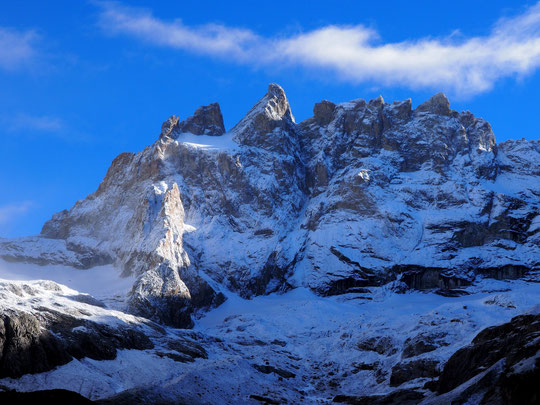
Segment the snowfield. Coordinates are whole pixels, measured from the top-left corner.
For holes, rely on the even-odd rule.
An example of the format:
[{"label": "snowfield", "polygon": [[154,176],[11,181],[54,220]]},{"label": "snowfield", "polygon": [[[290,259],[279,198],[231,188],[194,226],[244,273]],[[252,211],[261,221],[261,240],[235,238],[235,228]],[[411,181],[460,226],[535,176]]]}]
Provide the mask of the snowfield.
[{"label": "snowfield", "polygon": [[0,259],[0,279],[9,280],[29,281],[34,280],[49,280],[66,286],[81,293],[90,295],[97,299],[102,301],[112,308],[119,309],[125,309],[125,303],[126,297],[133,285],[135,280],[135,276],[122,277],[119,270],[110,265],[94,267],[86,270],[82,270],[67,266],[57,265],[42,266],[26,263],[11,263]]},{"label": "snowfield", "polygon": [[[457,350],[468,343],[481,329],[509,321],[514,316],[529,311],[537,311],[540,294],[538,284],[526,280],[503,281],[483,278],[464,290],[470,294],[460,297],[445,297],[434,293],[413,291],[398,294],[399,283],[370,288],[368,292],[348,294],[332,297],[319,297],[306,288],[298,288],[283,294],[272,294],[247,300],[225,290],[227,301],[198,320],[192,333],[208,351],[209,358],[183,363],[158,355],[156,350],[121,350],[115,360],[99,361],[88,359],[76,360],[49,372],[0,380],[0,385],[22,391],[61,388],[78,392],[91,399],[102,399],[130,390],[151,392],[164,400],[182,398],[187,403],[258,403],[249,396],[256,395],[281,401],[313,403],[328,403],[336,394],[367,395],[386,393],[396,389],[388,384],[394,366],[402,360],[406,340],[421,336],[432,336],[436,348],[413,358],[428,358],[443,363]],[[0,284],[14,279],[49,278],[66,285],[60,292],[42,291],[40,306],[57,307],[66,295],[76,295],[75,287],[86,293],[95,293],[97,298],[109,305],[128,284],[114,268],[106,266],[87,270],[78,270],[57,266],[42,267],[1,262],[0,268]],[[135,318],[113,310],[77,303],[79,307],[91,312],[91,318],[106,322],[138,322]],[[419,378],[404,383],[399,388],[419,388],[429,379]],[[174,339],[179,330],[166,328],[167,334]],[[40,282],[31,282],[35,289],[40,290]],[[16,303],[3,303],[16,308]]]}]

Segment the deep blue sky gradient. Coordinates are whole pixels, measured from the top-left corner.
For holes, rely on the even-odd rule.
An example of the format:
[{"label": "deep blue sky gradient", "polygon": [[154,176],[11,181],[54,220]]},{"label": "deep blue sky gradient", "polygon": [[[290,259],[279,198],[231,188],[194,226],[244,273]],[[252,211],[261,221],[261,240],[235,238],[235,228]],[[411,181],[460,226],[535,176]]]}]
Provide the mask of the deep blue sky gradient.
[{"label": "deep blue sky gradient", "polygon": [[[308,118],[315,102],[325,99],[340,102],[358,98],[372,99],[380,94],[388,101],[412,98],[414,106],[420,104],[440,89],[412,90],[406,87],[385,87],[376,83],[350,84],[329,72],[275,65],[256,68],[217,58],[151,45],[129,37],[108,35],[97,24],[100,8],[91,2],[67,1],[3,2],[0,13],[0,27],[9,27],[18,31],[35,30],[38,54],[32,65],[13,71],[0,70],[0,124],[0,173],[0,210],[7,205],[27,204],[29,208],[0,223],[0,238],[38,233],[43,223],[55,212],[71,206],[97,188],[113,158],[122,151],[139,151],[157,138],[162,122],[173,113],[185,118],[201,105],[216,101],[220,103],[227,128],[231,128],[266,91],[268,83],[277,82],[284,87],[298,122]],[[380,33],[382,43],[446,36],[457,30],[465,37],[488,35],[492,26],[500,17],[517,15],[535,2],[503,1],[368,1],[275,1],[270,2],[178,1],[132,1],[121,3],[151,9],[155,17],[170,21],[179,18],[187,25],[219,23],[229,26],[248,28],[265,37],[287,36],[299,31],[307,31],[333,24],[364,24]],[[498,141],[514,138],[538,139],[540,75],[534,74],[522,79],[507,78],[497,83],[492,91],[466,98],[451,97],[452,108],[459,110],[467,109],[491,122]],[[6,125],[13,117],[52,117],[60,123],[58,130],[43,130]]]}]

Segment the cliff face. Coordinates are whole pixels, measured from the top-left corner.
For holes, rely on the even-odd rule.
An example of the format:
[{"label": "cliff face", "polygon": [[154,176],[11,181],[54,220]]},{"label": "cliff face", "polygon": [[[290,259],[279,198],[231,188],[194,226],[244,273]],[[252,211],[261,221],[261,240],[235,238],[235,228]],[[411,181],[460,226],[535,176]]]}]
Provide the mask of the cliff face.
[{"label": "cliff face", "polygon": [[341,294],[399,279],[411,288],[451,288],[470,283],[478,273],[498,278],[516,277],[540,266],[540,143],[536,141],[508,141],[498,145],[489,124],[467,112],[452,111],[445,96],[439,93],[413,111],[410,100],[388,104],[381,97],[367,102],[359,99],[337,105],[326,100],[315,105],[313,117],[296,124],[283,89],[272,83],[267,93],[230,132],[225,132],[218,104],[199,108],[193,116],[181,122],[174,116],[165,122],[158,140],[139,154],[123,153],[114,160],[98,190],[67,211],[60,212],[44,225],[41,236],[0,242],[0,256],[6,259],[44,263],[62,263],[82,268],[113,262],[122,272],[139,276],[130,294],[131,311],[175,326],[190,326],[192,311],[219,305],[224,299],[220,292],[225,288],[249,297],[304,285],[321,295]]}]

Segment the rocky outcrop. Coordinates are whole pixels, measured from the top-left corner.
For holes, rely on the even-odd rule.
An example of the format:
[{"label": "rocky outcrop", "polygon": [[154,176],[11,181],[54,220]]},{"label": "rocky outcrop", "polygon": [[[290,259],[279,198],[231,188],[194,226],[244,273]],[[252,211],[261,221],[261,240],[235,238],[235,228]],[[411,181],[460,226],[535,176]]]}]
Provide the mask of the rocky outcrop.
[{"label": "rocky outcrop", "polygon": [[412,390],[398,390],[386,395],[360,396],[337,395],[333,399],[333,403],[340,403],[352,405],[415,405],[421,402],[424,397],[422,393]]},{"label": "rocky outcrop", "polygon": [[42,332],[40,323],[33,315],[22,313],[14,313],[9,315],[5,314],[0,322],[0,346],[2,354],[0,361],[0,378],[9,377],[16,378],[28,373],[37,373],[49,370],[59,365],[67,363],[73,358],[62,348],[61,342],[53,335],[48,332]]},{"label": "rocky outcrop", "polygon": [[111,360],[116,358],[117,349],[132,349],[143,350],[153,348],[153,344],[145,334],[136,328],[125,327],[115,328],[107,325],[81,319],[49,310],[45,310],[35,314],[17,311],[5,311],[0,320],[0,378],[10,377],[17,378],[23,375],[44,372],[69,362],[74,358],[79,359],[86,357],[96,360]]},{"label": "rocky outcrop", "polygon": [[402,358],[409,358],[418,356],[435,350],[442,346],[448,345],[444,339],[446,335],[443,333],[422,333],[410,338],[405,341],[405,346],[402,353]]},{"label": "rocky outcrop", "polygon": [[460,394],[462,398],[468,395],[483,396],[483,403],[504,404],[531,404],[536,403],[540,397],[540,390],[537,384],[540,373],[540,315],[523,315],[514,318],[508,323],[483,330],[475,337],[470,345],[461,349],[452,356],[446,364],[439,380],[439,393],[443,394],[455,389],[478,376],[482,377],[477,379],[469,388]]},{"label": "rocky outcrop", "polygon": [[406,382],[419,378],[433,378],[439,376],[440,372],[438,363],[436,360],[424,358],[420,359],[409,361],[399,363],[393,367],[390,379],[390,386],[398,386]]},{"label": "rocky outcrop", "polygon": [[415,113],[422,113],[420,112],[428,113],[445,116],[448,116],[452,114],[452,110],[450,108],[450,103],[447,97],[442,93],[437,93],[428,100],[420,105],[416,108]]},{"label": "rocky outcrop", "polygon": [[24,392],[8,391],[0,392],[0,402],[7,404],[24,404],[47,403],[53,403],[56,405],[84,405],[93,404],[96,403],[74,392],[60,389],[56,389],[54,390],[45,390],[29,392]]},{"label": "rocky outcrop", "polygon": [[209,105],[200,107],[195,111],[194,115],[181,122],[178,126],[178,131],[190,133],[197,135],[222,136],[225,132],[222,114],[218,103],[213,103]]},{"label": "rocky outcrop", "polygon": [[[479,274],[499,278],[520,276],[540,266],[539,146],[537,141],[512,141],[497,145],[490,124],[468,112],[453,111],[447,98],[439,93],[413,110],[411,99],[387,104],[382,97],[369,101],[359,99],[338,105],[326,100],[314,105],[314,116],[297,124],[284,91],[278,84],[270,84],[267,92],[235,127],[226,133],[218,104],[201,107],[182,123],[175,115],[164,123],[158,141],[137,154],[125,153],[116,157],[97,191],[67,210],[54,215],[44,226],[40,237],[0,241],[0,256],[10,260],[69,264],[81,269],[112,262],[123,274],[138,276],[130,295],[131,311],[177,327],[190,327],[193,316],[224,301],[220,288],[227,288],[245,297],[305,286],[322,295],[349,294],[397,280],[410,288],[451,290],[470,284]],[[193,136],[218,136],[199,143],[193,141]]]},{"label": "rocky outcrop", "polygon": [[16,282],[0,281],[0,378],[18,379],[28,374],[46,373],[75,360],[90,359],[97,361],[117,359],[119,350],[140,351],[160,357],[165,357],[181,363],[190,363],[199,358],[208,358],[207,350],[198,341],[204,339],[199,335],[188,332],[178,331],[171,332],[150,321],[107,308],[104,304],[89,295],[78,294],[73,290],[50,281]]}]

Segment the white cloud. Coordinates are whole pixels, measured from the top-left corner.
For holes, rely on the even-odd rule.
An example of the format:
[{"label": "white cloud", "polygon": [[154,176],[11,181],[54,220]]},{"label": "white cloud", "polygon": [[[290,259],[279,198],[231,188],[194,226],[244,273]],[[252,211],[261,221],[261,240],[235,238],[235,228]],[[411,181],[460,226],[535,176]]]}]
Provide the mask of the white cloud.
[{"label": "white cloud", "polygon": [[6,129],[11,132],[22,132],[26,131],[33,132],[37,131],[40,132],[49,132],[53,133],[63,131],[66,127],[64,122],[59,118],[45,115],[41,116],[35,116],[21,113],[10,116],[4,116],[2,121]]},{"label": "white cloud", "polygon": [[0,27],[0,69],[9,70],[15,70],[33,60],[36,55],[36,51],[34,47],[34,43],[37,38],[36,34],[32,31],[20,32],[3,27]]},{"label": "white cloud", "polygon": [[4,132],[13,136],[31,138],[43,138],[52,139],[52,138],[71,143],[92,143],[96,141],[95,137],[80,128],[85,122],[80,122],[75,126],[61,118],[49,115],[33,115],[25,113],[14,113],[10,114],[4,113],[0,115],[0,133]]},{"label": "white cloud", "polygon": [[147,11],[124,6],[114,2],[99,2],[103,9],[100,20],[100,24],[105,31],[114,34],[128,34],[157,45],[166,46],[179,49],[183,49],[199,53],[224,56],[246,61],[252,57],[257,48],[265,40],[249,30],[228,27],[215,24],[209,24],[194,28],[186,26],[179,19],[172,22],[164,22],[155,18]]},{"label": "white cloud", "polygon": [[381,43],[378,33],[364,26],[328,26],[312,31],[285,38],[265,38],[249,30],[228,27],[214,24],[192,27],[183,24],[181,20],[169,22],[160,20],[147,11],[123,6],[117,3],[105,2],[100,4],[102,8],[100,24],[110,34],[127,34],[152,44],[220,57],[239,62],[260,65],[275,63],[327,69],[334,72],[341,78],[354,83],[367,82],[378,84],[405,86],[411,88],[427,88],[442,89],[463,95],[480,93],[490,90],[498,80],[507,77],[518,77],[533,73],[540,65],[540,2],[517,17],[502,19],[495,23],[489,35],[481,37],[459,38],[454,34],[441,38],[428,38],[392,43]]},{"label": "white cloud", "polygon": [[0,205],[0,224],[4,224],[10,222],[17,217],[24,215],[27,212],[36,204],[31,201],[22,201],[22,202],[4,205]]}]

